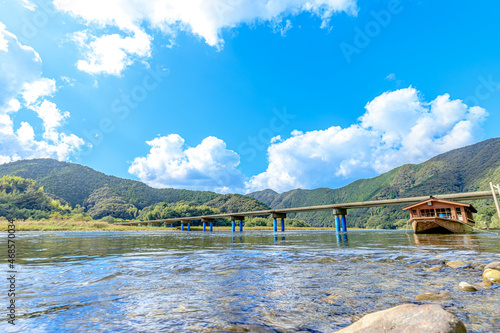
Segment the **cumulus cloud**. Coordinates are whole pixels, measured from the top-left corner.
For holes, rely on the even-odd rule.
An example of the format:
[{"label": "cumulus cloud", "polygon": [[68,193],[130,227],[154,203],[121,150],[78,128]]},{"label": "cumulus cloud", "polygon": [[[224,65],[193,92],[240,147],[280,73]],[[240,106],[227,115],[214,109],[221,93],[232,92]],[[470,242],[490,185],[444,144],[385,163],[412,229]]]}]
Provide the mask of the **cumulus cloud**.
[{"label": "cumulus cloud", "polygon": [[119,76],[126,66],[131,65],[135,59],[150,56],[151,48],[150,41],[151,37],[141,30],[136,30],[132,36],[123,37],[118,34],[104,35],[99,38],[84,31],[73,34],[73,40],[79,44],[81,48],[85,50],[84,54],[87,60],[79,60],[77,64],[77,68],[82,71],[92,74],[100,74],[102,73]]},{"label": "cumulus cloud", "polygon": [[176,134],[156,138],[146,142],[151,148],[148,156],[135,158],[128,172],[135,175],[150,186],[161,188],[169,187],[202,190],[213,190],[223,193],[230,191],[241,191],[244,187],[244,176],[237,168],[240,162],[238,154],[231,150],[227,149],[225,142],[215,137],[206,137],[197,147],[187,147],[183,138]]},{"label": "cumulus cloud", "polygon": [[[71,153],[78,150],[83,144],[83,140],[73,134],[60,133],[59,128],[65,118],[69,117],[69,113],[60,111],[55,104],[43,98],[52,95],[56,90],[55,80],[41,77],[41,60],[38,54],[30,47],[21,44],[13,34],[6,30],[5,24],[0,23],[0,38],[6,41],[0,49],[0,157],[0,163],[4,163],[25,158],[48,157],[57,158],[61,160],[67,159]],[[20,127],[16,131],[12,119],[13,115],[23,107],[35,111],[44,124],[44,132],[41,140],[37,140],[33,127],[27,122],[22,122]],[[25,104],[19,102],[21,97]]]},{"label": "cumulus cloud", "polygon": [[459,100],[451,100],[448,94],[441,95],[430,102],[424,101],[417,90],[412,87],[382,94],[367,104],[365,113],[357,123],[345,128],[334,126],[327,129],[307,132],[294,131],[291,138],[271,145],[268,149],[269,164],[266,171],[251,178],[247,185],[247,190],[251,191],[269,188],[279,191],[284,191],[296,188],[312,188],[322,186],[338,186],[349,180],[376,175],[406,163],[420,163],[438,154],[479,141],[482,135],[481,126],[487,116],[487,112],[479,107],[469,107]]},{"label": "cumulus cloud", "polygon": [[56,90],[56,84],[54,79],[42,78],[39,80],[37,80],[30,83],[24,83],[23,88],[22,96],[25,101],[27,105],[31,105],[40,98],[46,96],[52,95]]},{"label": "cumulus cloud", "polygon": [[87,24],[103,28],[109,26],[116,27],[129,37],[124,38],[118,35],[92,36],[93,41],[85,49],[86,59],[78,63],[78,68],[91,74],[104,73],[117,75],[137,57],[149,57],[150,40],[142,26],[146,25],[174,38],[178,31],[187,31],[204,39],[208,45],[220,48],[224,42],[221,36],[221,31],[226,28],[232,28],[244,23],[251,24],[258,22],[270,22],[272,27],[283,35],[293,26],[290,20],[282,21],[285,15],[294,15],[304,12],[309,12],[323,19],[322,27],[326,27],[333,14],[338,12],[357,13],[356,0],[194,0],[111,0],[107,1],[95,0],[53,0],[57,9],[82,19]]}]

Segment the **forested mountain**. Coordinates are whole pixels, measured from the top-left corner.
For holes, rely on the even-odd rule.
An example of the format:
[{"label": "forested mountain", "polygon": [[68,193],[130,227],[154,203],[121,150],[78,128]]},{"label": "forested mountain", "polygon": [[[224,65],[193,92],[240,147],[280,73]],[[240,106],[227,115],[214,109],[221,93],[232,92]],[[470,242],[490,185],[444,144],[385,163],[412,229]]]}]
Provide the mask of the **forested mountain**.
[{"label": "forested mountain", "polygon": [[[155,189],[140,182],[106,175],[84,166],[47,159],[24,160],[0,165],[0,177],[8,175],[1,185],[0,216],[23,218],[45,218],[54,214],[90,214],[93,218],[111,217],[125,219],[162,217],[204,212],[231,212],[318,205],[338,203],[469,191],[488,190],[490,181],[500,184],[500,139],[492,139],[439,155],[421,164],[401,166],[377,177],[359,180],[338,189],[323,188],[312,190],[297,189],[280,194],[268,189],[252,193],[247,196],[231,194],[223,195],[212,192],[174,189]],[[348,227],[382,227],[389,228],[404,224],[408,214],[396,206],[379,208],[350,210],[348,214]],[[333,226],[332,212],[310,212],[312,213],[290,214],[289,217],[303,220],[314,226]],[[475,219],[489,221],[497,218],[489,200],[472,202],[479,211]]]},{"label": "forested mountain", "polygon": [[37,185],[35,181],[15,176],[5,176],[0,178],[0,216],[17,219],[24,219],[31,217],[37,219],[48,218],[55,213],[61,215],[72,213],[71,207],[62,204],[58,201],[46,194],[43,189]]},{"label": "forested mountain", "polygon": [[57,161],[52,159],[33,159],[31,160],[23,160],[0,165],[0,177],[6,175],[13,175],[35,180],[48,193],[53,194],[66,200],[70,205],[74,206],[78,204],[83,206],[86,199],[97,189],[107,186],[129,203],[140,209],[159,202],[193,201],[202,204],[221,195],[206,191],[194,191],[168,188],[164,189],[153,188],[141,182],[107,175],[82,165]]},{"label": "forested mountain", "polygon": [[[32,186],[41,186],[44,190],[44,195],[50,198],[59,200],[63,205],[67,203],[74,208],[80,205],[93,219],[99,219],[108,216],[121,219],[132,219],[141,216],[141,209],[161,203],[168,204],[187,203],[191,205],[203,205],[224,212],[232,212],[242,210],[262,210],[269,209],[269,207],[253,198],[241,195],[224,195],[207,191],[194,191],[179,189],[159,189],[153,188],[141,182],[107,175],[82,165],[57,161],[52,159],[35,159],[31,160],[23,160],[0,165],[0,177],[5,175],[21,177],[22,181],[28,182],[33,179]],[[22,218],[32,217],[36,218],[40,213],[31,212],[22,214]],[[0,216],[11,216],[6,214],[0,212]],[[44,212],[43,217],[52,212]]]},{"label": "forested mountain", "polygon": [[[273,208],[283,208],[383,199],[483,190],[489,190],[489,182],[500,183],[500,138],[483,141],[479,143],[442,154],[420,164],[412,164],[404,165],[374,178],[359,180],[341,188],[335,189],[322,188],[313,190],[296,189],[279,194],[269,189],[248,194],[248,196],[258,199]],[[392,207],[349,210],[348,225],[361,227],[394,226],[396,219],[407,219],[407,213],[403,212],[399,206]],[[304,220],[316,226],[333,226],[333,218],[331,212],[300,213],[293,217]],[[479,212],[491,219],[493,210],[485,208]],[[477,207],[485,206],[485,202],[471,202]]]}]

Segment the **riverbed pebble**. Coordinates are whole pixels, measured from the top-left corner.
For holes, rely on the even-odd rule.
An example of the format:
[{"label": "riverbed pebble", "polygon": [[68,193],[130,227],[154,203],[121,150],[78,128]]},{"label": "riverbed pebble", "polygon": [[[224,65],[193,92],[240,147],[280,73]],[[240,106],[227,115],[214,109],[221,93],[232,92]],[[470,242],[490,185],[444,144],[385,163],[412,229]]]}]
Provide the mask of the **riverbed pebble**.
[{"label": "riverbed pebble", "polygon": [[500,270],[492,269],[485,269],[483,272],[483,280],[489,281],[495,283],[500,283]]},{"label": "riverbed pebble", "polygon": [[452,268],[464,268],[470,265],[469,263],[462,261],[449,261],[451,262],[447,262],[446,265]]},{"label": "riverbed pebble", "polygon": [[451,299],[451,296],[446,292],[423,292],[415,297],[416,301],[447,301]]},{"label": "riverbed pebble", "polygon": [[425,269],[425,271],[430,272],[440,271],[443,268],[440,266],[432,266],[432,267]]},{"label": "riverbed pebble", "polygon": [[500,261],[496,261],[498,262],[493,262],[488,264],[483,268],[485,269],[490,269],[499,270],[500,272]]},{"label": "riverbed pebble", "polygon": [[460,282],[458,288],[462,291],[468,292],[472,292],[477,291],[477,288],[472,285],[468,283],[463,281],[464,282]]},{"label": "riverbed pebble", "polygon": [[386,310],[380,311],[366,315],[352,325],[338,331],[336,333],[376,333],[389,332],[412,333],[416,332],[423,333],[467,333],[466,329],[463,323],[453,314],[444,310],[441,306],[434,304],[417,305],[415,304],[404,304]]}]

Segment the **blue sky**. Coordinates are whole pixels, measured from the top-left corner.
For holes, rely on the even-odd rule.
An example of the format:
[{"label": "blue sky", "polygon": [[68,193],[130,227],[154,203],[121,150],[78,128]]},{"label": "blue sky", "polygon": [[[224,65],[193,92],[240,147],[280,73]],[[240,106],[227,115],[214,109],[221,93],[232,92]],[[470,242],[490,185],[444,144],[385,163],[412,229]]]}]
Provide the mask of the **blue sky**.
[{"label": "blue sky", "polygon": [[267,188],[283,191],[295,188],[338,187],[357,179],[374,176],[406,163],[419,163],[439,153],[498,136],[500,85],[499,43],[500,27],[496,24],[500,3],[486,0],[479,4],[462,1],[415,1],[295,0],[279,1],[213,0],[207,1],[139,0],[93,1],[59,0],[44,2],[25,0],[0,2],[0,163],[27,158],[50,157],[86,165],[108,174],[141,180],[155,187],[170,187],[242,193]]}]

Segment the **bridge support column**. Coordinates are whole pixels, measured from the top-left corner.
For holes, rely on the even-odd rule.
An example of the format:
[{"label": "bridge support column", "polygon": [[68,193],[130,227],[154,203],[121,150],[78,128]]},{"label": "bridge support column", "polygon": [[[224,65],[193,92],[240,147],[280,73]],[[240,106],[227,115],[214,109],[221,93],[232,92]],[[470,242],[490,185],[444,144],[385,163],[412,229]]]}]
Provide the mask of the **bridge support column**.
[{"label": "bridge support column", "polygon": [[173,228],[174,227],[174,223],[173,222],[170,226],[170,228]]},{"label": "bridge support column", "polygon": [[235,222],[233,219],[232,224],[232,231],[234,234],[235,230]]},{"label": "bridge support column", "polygon": [[214,231],[213,230],[213,222],[210,222],[210,232]]},{"label": "bridge support column", "polygon": [[286,218],[286,214],[285,213],[281,213],[277,212],[276,213],[272,213],[273,223],[273,228],[274,232],[277,232],[277,219],[280,219],[281,221],[281,231],[285,231],[285,224],[284,219]]},{"label": "bridge support column", "polygon": [[188,231],[191,231],[191,223],[188,223]]},{"label": "bridge support column", "polygon": [[337,233],[341,232],[341,228],[342,226],[342,231],[347,231],[345,215],[346,215],[346,209],[342,208],[336,208],[332,210],[335,217],[335,223],[336,231]]},{"label": "bridge support column", "polygon": [[184,225],[181,221],[181,231],[185,230],[184,229]]},{"label": "bridge support column", "polygon": [[342,229],[343,232],[347,232],[346,216],[347,215],[341,215]]},{"label": "bridge support column", "polygon": [[203,221],[203,232],[207,231],[206,230],[206,223],[207,222]]},{"label": "bridge support column", "polygon": [[236,221],[239,221],[239,231],[242,232],[243,230],[243,222],[245,217],[243,216],[231,215],[230,218],[232,222],[232,231],[235,232]]}]

